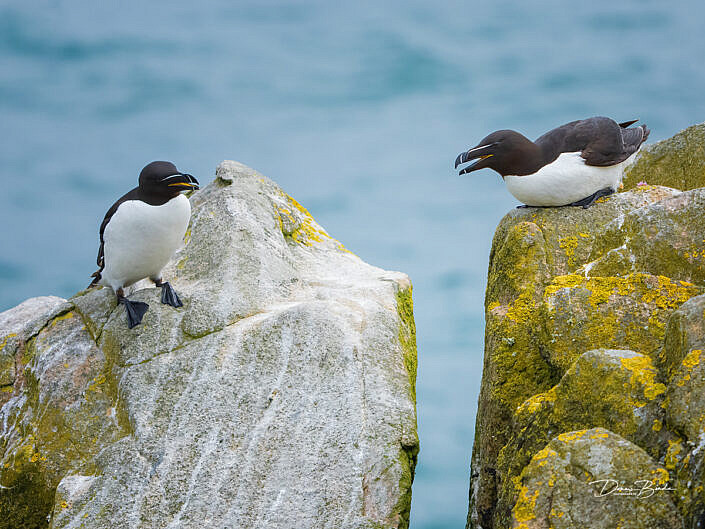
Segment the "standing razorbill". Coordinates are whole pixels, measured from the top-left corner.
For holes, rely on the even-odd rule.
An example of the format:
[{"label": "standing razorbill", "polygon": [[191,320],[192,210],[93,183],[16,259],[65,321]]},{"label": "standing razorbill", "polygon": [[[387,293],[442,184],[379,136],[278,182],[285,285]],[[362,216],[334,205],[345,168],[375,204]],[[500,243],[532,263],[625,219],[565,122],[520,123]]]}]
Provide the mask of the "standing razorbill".
[{"label": "standing razorbill", "polygon": [[614,193],[621,183],[624,167],[648,137],[650,130],[644,125],[628,128],[638,120],[620,123],[605,117],[594,117],[568,123],[546,133],[533,142],[514,130],[502,130],[491,133],[476,146],[456,157],[455,168],[471,160],[479,158],[477,162],[460,170],[460,175],[487,167],[493,169],[502,176],[510,193],[526,205],[543,207],[558,206],[582,206],[588,209],[598,198]]},{"label": "standing razorbill", "polygon": [[169,283],[162,281],[161,272],[182,242],[190,220],[190,201],[180,192],[199,188],[197,180],[191,175],[179,172],[173,163],[163,161],[155,161],[144,167],[139,176],[139,185],[120,198],[110,207],[100,227],[100,246],[97,259],[99,270],[93,274],[94,279],[90,286],[99,285],[110,286],[116,294],[118,302],[125,305],[130,329],[139,324],[148,308],[146,303],[128,300],[124,295],[123,289],[144,278],[150,278],[162,291],[161,302],[176,307],[182,306],[180,299]]}]

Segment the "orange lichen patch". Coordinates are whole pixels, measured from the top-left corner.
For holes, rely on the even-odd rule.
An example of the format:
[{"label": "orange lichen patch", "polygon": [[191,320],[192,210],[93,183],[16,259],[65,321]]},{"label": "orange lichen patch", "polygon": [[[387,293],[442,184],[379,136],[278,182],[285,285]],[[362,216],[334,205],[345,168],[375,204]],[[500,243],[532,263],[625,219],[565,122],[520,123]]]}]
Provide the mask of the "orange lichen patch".
[{"label": "orange lichen patch", "polygon": [[665,469],[660,467],[655,470],[651,471],[653,483],[657,485],[664,485],[670,481],[670,477],[669,472]]},{"label": "orange lichen patch", "polygon": [[557,398],[556,387],[552,387],[549,391],[535,395],[528,399],[518,407],[517,414],[534,413],[540,409],[545,402],[555,402],[556,398]]},{"label": "orange lichen patch", "polygon": [[18,335],[15,333],[11,333],[7,335],[6,335],[3,341],[1,342],[0,343],[0,352],[6,346],[9,339],[13,337],[15,337]]},{"label": "orange lichen patch", "polygon": [[669,445],[664,459],[665,467],[670,470],[675,469],[678,463],[680,458],[678,456],[683,450],[683,446],[680,439],[674,441],[670,440],[668,441]]},{"label": "orange lichen patch", "polygon": [[519,497],[512,511],[514,517],[520,524],[536,518],[535,509],[536,504],[539,494],[539,490],[535,490],[533,494],[529,495],[527,486],[522,486],[520,490]]},{"label": "orange lichen patch", "polygon": [[55,325],[59,322],[65,320],[70,319],[74,317],[74,312],[72,311],[65,314],[55,317],[52,321],[50,326],[54,326]]},{"label": "orange lichen patch", "polygon": [[106,378],[105,374],[100,374],[93,379],[88,388],[89,391],[100,391],[100,385],[104,384],[106,382]]},{"label": "orange lichen patch", "polygon": [[568,259],[568,264],[572,266],[575,264],[575,252],[578,246],[578,241],[577,237],[573,236],[566,236],[568,237],[559,238],[558,241],[559,247],[564,250],[565,254]]},{"label": "orange lichen patch", "polygon": [[522,294],[517,297],[512,304],[510,304],[506,312],[506,317],[516,323],[526,323],[532,315],[535,309],[535,303],[529,290],[525,290]]},{"label": "orange lichen patch", "polygon": [[609,434],[605,431],[598,431],[589,437],[592,439],[608,438],[609,436]]},{"label": "orange lichen patch", "polygon": [[563,433],[558,436],[558,440],[563,442],[567,442],[575,440],[580,439],[586,434],[588,430],[584,429],[583,430],[579,430],[571,432],[567,432]]},{"label": "orange lichen patch", "polygon": [[684,359],[682,363],[686,368],[691,369],[700,363],[700,357],[703,350],[695,349],[689,352]]},{"label": "orange lichen patch", "polygon": [[545,290],[545,296],[550,297],[560,290],[566,288],[584,288],[590,292],[589,300],[593,308],[608,301],[612,295],[632,296],[644,303],[648,303],[662,309],[671,309],[675,308],[697,294],[699,289],[693,285],[685,282],[672,280],[664,276],[652,276],[640,273],[632,273],[625,277],[593,277],[587,278],[581,275],[573,274],[556,277]]},{"label": "orange lichen patch", "polygon": [[354,254],[338,241],[332,238],[314,219],[305,207],[304,207],[293,198],[285,193],[281,193],[281,197],[287,203],[284,205],[279,204],[276,208],[278,212],[278,216],[277,220],[281,231],[286,237],[290,237],[293,241],[303,246],[309,246],[328,240],[333,241],[338,250],[345,253]]},{"label": "orange lichen patch", "polygon": [[557,455],[557,452],[547,446],[538,452],[532,457],[532,461],[541,461],[546,459],[549,457]]},{"label": "orange lichen patch", "polygon": [[[666,391],[666,387],[664,384],[655,382],[657,372],[652,363],[651,359],[646,356],[636,356],[631,358],[621,358],[620,360],[623,367],[627,369],[632,373],[630,381],[632,385],[641,384],[643,388],[644,395],[647,399],[652,400]],[[636,403],[637,407],[645,406],[645,402],[640,405]]]},{"label": "orange lichen patch", "polygon": [[691,373],[693,369],[700,363],[700,358],[703,350],[695,349],[690,351],[682,361],[682,368],[679,376],[676,381],[677,386],[681,387],[684,386],[685,382],[691,380]]}]

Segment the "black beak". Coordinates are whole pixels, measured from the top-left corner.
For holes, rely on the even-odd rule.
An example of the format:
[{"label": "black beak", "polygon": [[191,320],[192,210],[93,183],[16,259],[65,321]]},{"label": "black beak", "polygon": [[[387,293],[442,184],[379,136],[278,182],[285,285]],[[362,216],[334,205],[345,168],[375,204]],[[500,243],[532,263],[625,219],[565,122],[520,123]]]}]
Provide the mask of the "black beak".
[{"label": "black beak", "polygon": [[494,155],[490,152],[497,143],[490,143],[492,144],[480,145],[472,148],[467,151],[460,154],[455,161],[455,168],[462,164],[475,159],[479,159],[475,163],[462,169],[458,174],[461,175],[486,167],[488,162],[484,162],[484,160]]},{"label": "black beak", "polygon": [[185,174],[180,174],[174,175],[168,178],[168,186],[180,187],[184,189],[181,190],[195,190],[199,189],[199,183],[192,175],[183,173]]}]

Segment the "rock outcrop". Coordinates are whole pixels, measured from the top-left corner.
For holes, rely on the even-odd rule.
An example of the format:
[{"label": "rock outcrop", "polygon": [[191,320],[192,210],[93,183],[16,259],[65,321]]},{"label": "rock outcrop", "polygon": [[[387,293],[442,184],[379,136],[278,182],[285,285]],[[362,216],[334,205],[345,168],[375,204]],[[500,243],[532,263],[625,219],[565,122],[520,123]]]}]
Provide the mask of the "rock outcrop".
[{"label": "rock outcrop", "polygon": [[265,177],[235,162],[222,163],[212,184],[192,196],[193,215],[184,246],[165,273],[185,303],[181,310],[160,304],[158,288],[143,288],[131,296],[151,306],[140,326],[128,331],[123,306],[117,307],[111,289],[86,290],[67,301],[56,298],[36,298],[0,315],[1,394],[0,528],[241,528],[407,528],[417,447],[415,398],[416,350],[410,280],[402,273],[388,272],[364,263],[327,234],[300,205]]},{"label": "rock outcrop", "polygon": [[[635,179],[633,189],[602,199],[593,208],[517,209],[506,215],[496,230],[491,253],[486,296],[485,357],[472,460],[468,527],[488,529],[514,528],[651,528],[705,528],[705,355],[705,185],[702,172],[705,148],[704,124],[648,148],[626,178]],[[631,495],[599,494],[601,481],[624,488],[639,488],[642,480],[655,490],[641,503]],[[664,187],[676,177],[687,191]]]},{"label": "rock outcrop", "polygon": [[625,176],[624,181],[625,189],[631,189],[641,181],[651,184],[655,183],[684,191],[701,187],[705,187],[705,122],[688,128],[670,138],[654,144],[645,145],[640,151],[638,160]]}]

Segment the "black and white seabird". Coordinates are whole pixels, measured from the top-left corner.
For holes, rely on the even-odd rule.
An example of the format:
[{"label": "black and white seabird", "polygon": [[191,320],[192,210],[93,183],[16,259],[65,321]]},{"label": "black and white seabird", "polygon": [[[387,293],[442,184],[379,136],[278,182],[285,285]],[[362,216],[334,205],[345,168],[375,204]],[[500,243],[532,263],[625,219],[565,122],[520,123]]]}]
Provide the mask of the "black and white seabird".
[{"label": "black and white seabird", "polygon": [[594,117],[568,123],[546,133],[533,142],[518,132],[511,130],[501,130],[491,133],[476,146],[456,157],[455,167],[475,159],[479,160],[459,171],[460,175],[487,167],[493,169],[502,176],[510,193],[527,206],[547,207],[556,206],[582,206],[587,209],[598,198],[614,193],[621,183],[624,168],[646,139],[651,131],[644,125],[629,129],[637,120],[620,123],[605,117]]},{"label": "black and white seabird", "polygon": [[181,244],[189,223],[191,210],[189,200],[181,191],[199,189],[198,181],[191,175],[178,171],[174,164],[164,161],[155,161],[144,167],[139,176],[139,185],[121,197],[110,207],[100,227],[100,246],[97,259],[99,270],[93,274],[94,279],[90,286],[99,285],[110,286],[115,292],[119,303],[125,305],[130,329],[139,324],[148,308],[146,303],[127,300],[123,289],[144,278],[150,278],[162,291],[161,302],[176,307],[182,306],[181,300],[168,282],[162,282],[161,271]]}]

